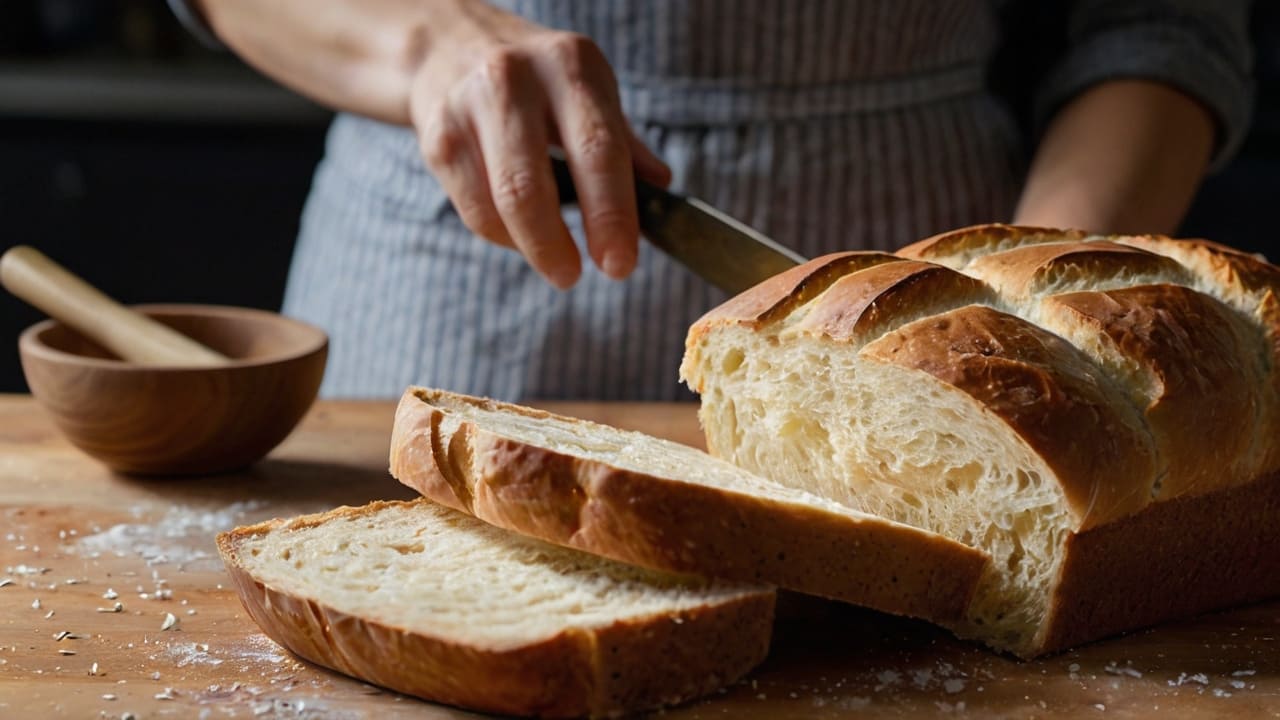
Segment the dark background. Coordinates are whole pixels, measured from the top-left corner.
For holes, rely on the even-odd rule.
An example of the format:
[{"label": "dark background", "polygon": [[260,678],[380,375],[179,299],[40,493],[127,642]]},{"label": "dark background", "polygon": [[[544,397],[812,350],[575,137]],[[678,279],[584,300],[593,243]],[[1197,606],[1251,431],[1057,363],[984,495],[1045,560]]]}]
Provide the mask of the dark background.
[{"label": "dark background", "polygon": [[[229,55],[204,49],[175,23],[162,0],[0,0],[0,251],[20,242],[34,245],[123,302],[203,302],[278,309],[300,210],[321,152],[329,114],[260,78]],[[1274,206],[1280,199],[1280,3],[1263,0],[1256,5],[1252,27],[1257,55],[1258,94],[1253,128],[1238,158],[1205,184],[1179,234],[1206,237],[1274,257]],[[1005,22],[1019,28],[993,64],[993,82],[1021,115],[1039,72],[1061,45],[1064,1],[1020,0],[1004,7]],[[15,349],[18,332],[43,316],[5,293],[0,293],[0,392],[25,391]]]}]

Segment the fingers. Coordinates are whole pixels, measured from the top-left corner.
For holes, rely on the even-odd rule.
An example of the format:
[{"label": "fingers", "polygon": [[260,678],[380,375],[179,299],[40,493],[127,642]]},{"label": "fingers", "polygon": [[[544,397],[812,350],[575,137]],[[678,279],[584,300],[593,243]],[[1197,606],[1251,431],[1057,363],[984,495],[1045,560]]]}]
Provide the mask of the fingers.
[{"label": "fingers", "polygon": [[424,159],[450,198],[461,219],[473,232],[495,243],[518,250],[549,283],[563,289],[573,286],[581,272],[579,253],[560,215],[558,198],[547,160],[547,98],[526,56],[506,49],[490,54],[477,71],[452,87],[443,98],[428,94],[422,100],[423,109],[412,108]]},{"label": "fingers", "polygon": [[590,254],[595,263],[611,278],[625,278],[635,266],[639,233],[630,142],[631,135],[623,117],[617,95],[616,82],[602,53],[588,38],[570,33],[557,33],[546,39],[545,52],[537,54],[537,66],[548,90],[552,115],[576,188]]},{"label": "fingers", "polygon": [[491,55],[470,89],[471,101],[485,110],[471,115],[483,157],[493,204],[516,247],[536,270],[555,286],[564,289],[572,286],[580,275],[581,265],[577,249],[560,215],[558,195],[548,160],[547,98],[527,57],[520,53],[508,51]]},{"label": "fingers", "polygon": [[581,272],[581,259],[560,214],[559,200],[548,159],[549,141],[554,138],[564,149],[574,179],[591,258],[610,277],[622,279],[634,269],[639,235],[634,183],[636,175],[661,186],[670,182],[671,171],[633,135],[622,114],[615,79],[601,51],[588,38],[570,33],[543,31],[493,46],[478,58],[461,63],[468,68],[460,77],[423,72],[416,77],[409,112],[418,131],[424,160],[449,196],[461,219],[473,232],[497,244],[517,249],[547,281],[562,289],[574,285]]},{"label": "fingers", "polygon": [[426,163],[440,183],[463,222],[474,233],[496,244],[513,249],[516,247],[494,204],[480,146],[466,119],[447,107],[420,131],[420,142]]}]

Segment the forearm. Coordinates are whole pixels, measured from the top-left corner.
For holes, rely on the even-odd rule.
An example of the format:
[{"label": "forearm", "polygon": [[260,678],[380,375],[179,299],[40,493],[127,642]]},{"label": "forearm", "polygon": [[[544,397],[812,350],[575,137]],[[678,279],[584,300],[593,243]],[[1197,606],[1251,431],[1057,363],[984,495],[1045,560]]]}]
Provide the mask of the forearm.
[{"label": "forearm", "polygon": [[260,71],[287,86],[327,106],[398,124],[410,124],[409,89],[414,75],[432,51],[447,43],[467,43],[469,27],[488,7],[474,0],[279,0],[200,0],[196,5],[221,41]]},{"label": "forearm", "polygon": [[1171,233],[1178,227],[1202,179],[1213,150],[1214,126],[1211,116],[1200,104],[1172,88],[1153,82],[1128,80],[1103,83],[1079,96],[1057,112],[1036,152],[1014,219],[1019,224],[1079,228],[1102,233]]}]

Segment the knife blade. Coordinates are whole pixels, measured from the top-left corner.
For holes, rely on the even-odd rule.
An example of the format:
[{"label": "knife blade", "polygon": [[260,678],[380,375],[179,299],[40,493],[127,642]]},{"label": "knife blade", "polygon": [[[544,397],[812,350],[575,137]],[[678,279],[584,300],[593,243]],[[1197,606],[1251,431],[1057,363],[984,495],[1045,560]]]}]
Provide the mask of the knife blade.
[{"label": "knife blade", "polygon": [[[770,277],[806,261],[803,256],[700,200],[669,191],[635,178],[640,230],[651,243],[718,288],[735,295]],[[577,196],[568,165],[562,157],[553,154],[551,161],[562,204],[576,204]]]}]

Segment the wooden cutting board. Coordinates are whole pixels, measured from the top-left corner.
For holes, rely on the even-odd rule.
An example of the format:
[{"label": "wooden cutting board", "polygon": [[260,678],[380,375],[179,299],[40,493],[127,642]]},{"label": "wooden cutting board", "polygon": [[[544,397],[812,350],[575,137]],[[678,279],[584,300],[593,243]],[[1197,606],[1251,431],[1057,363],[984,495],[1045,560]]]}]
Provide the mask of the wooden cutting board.
[{"label": "wooden cutting board", "polygon": [[[267,460],[242,473],[197,479],[143,480],[113,476],[63,442],[35,403],[27,396],[0,396],[0,609],[0,718],[172,717],[457,718],[474,715],[388,692],[300,661],[262,635],[245,615],[215,555],[214,533],[245,522],[411,495],[385,472],[393,402],[320,402],[289,440]],[[711,699],[666,712],[672,718],[868,718],[947,714],[970,717],[1280,717],[1280,602],[1217,613],[1095,644],[1035,662],[1020,662],[988,652],[921,623],[795,596],[785,596],[772,653],[764,665],[746,679]],[[701,442],[691,406],[563,403],[550,408],[692,443]]]}]

